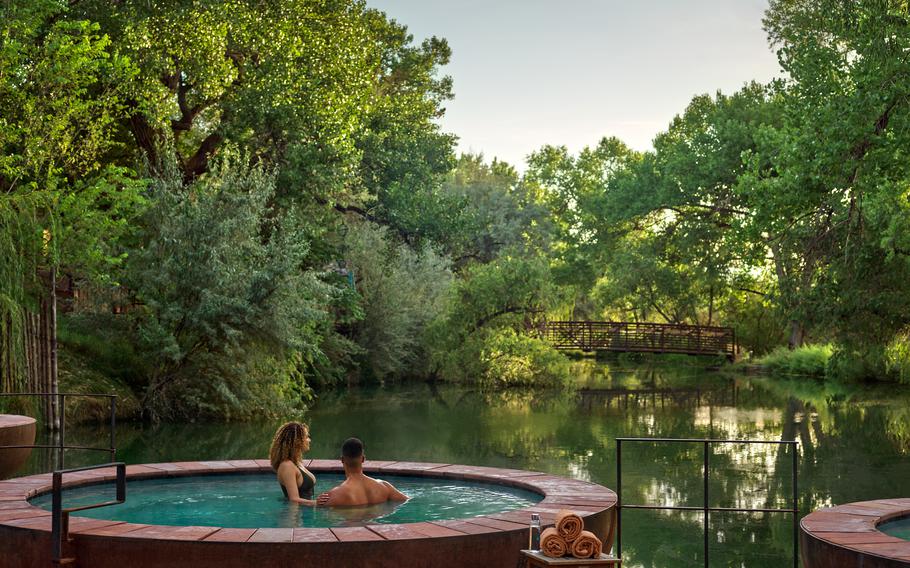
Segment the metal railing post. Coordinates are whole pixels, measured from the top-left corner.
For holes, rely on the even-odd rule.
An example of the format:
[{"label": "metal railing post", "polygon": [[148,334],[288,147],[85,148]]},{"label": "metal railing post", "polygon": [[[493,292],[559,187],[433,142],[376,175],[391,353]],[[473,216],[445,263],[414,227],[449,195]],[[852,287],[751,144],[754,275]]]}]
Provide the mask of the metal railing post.
[{"label": "metal railing post", "polygon": [[703,470],[703,482],[704,500],[703,504],[704,526],[704,564],[705,568],[709,568],[709,517],[710,513],[709,506],[709,465],[710,443],[707,439],[704,443]]},{"label": "metal railing post", "polygon": [[59,426],[58,430],[59,432],[58,469],[64,469],[65,465],[65,408],[66,394],[58,394],[58,410],[56,414],[56,418]]},{"label": "metal railing post", "polygon": [[798,445],[792,444],[792,484],[793,490],[792,501],[793,512],[792,521],[794,561],[793,562],[794,568],[799,568],[799,544],[798,546],[799,536],[798,522],[799,510],[798,483]]},{"label": "metal railing post", "polygon": [[622,501],[622,440],[618,439],[616,448],[617,454],[617,513],[616,520],[617,524],[616,531],[616,557],[622,559],[622,533],[621,529]]},{"label": "metal railing post", "polygon": [[62,494],[62,471],[54,471],[52,478],[52,551],[53,558],[59,560],[62,556]]},{"label": "metal railing post", "polygon": [[110,397],[110,412],[111,416],[110,427],[110,458],[112,462],[115,461],[116,455],[115,437],[116,419],[116,397]]}]

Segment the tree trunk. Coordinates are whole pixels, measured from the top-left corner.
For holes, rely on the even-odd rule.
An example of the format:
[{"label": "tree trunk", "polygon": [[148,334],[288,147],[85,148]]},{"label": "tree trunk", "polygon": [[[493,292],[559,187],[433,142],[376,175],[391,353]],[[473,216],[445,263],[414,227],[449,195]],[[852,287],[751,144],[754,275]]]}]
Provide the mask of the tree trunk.
[{"label": "tree trunk", "polygon": [[[39,313],[36,319],[37,345],[37,383],[39,387],[36,392],[47,393],[49,385],[47,378],[48,377],[47,328],[45,324],[46,320],[47,303],[45,298],[41,298],[39,304]],[[50,398],[42,395],[41,400],[42,412],[46,430],[51,430],[51,404]]]},{"label": "tree trunk", "polygon": [[63,409],[58,406],[58,394],[59,390],[58,379],[57,350],[57,323],[56,268],[52,267],[50,271],[50,295],[48,315],[49,345],[49,370],[50,390],[52,402],[52,413],[53,415],[52,426],[53,431],[59,431],[61,427]]},{"label": "tree trunk", "polygon": [[788,347],[791,351],[802,346],[804,341],[804,334],[805,330],[802,322],[798,320],[790,320],[790,334],[788,342]]},{"label": "tree trunk", "polygon": [[12,355],[12,342],[9,338],[11,334],[11,326],[8,315],[4,315],[0,320],[0,392],[10,392],[12,383],[12,367],[11,363]]},{"label": "tree trunk", "polygon": [[713,283],[710,287],[710,296],[708,316],[708,320],[707,325],[711,326],[713,322],[714,304],[715,297],[715,293]]}]

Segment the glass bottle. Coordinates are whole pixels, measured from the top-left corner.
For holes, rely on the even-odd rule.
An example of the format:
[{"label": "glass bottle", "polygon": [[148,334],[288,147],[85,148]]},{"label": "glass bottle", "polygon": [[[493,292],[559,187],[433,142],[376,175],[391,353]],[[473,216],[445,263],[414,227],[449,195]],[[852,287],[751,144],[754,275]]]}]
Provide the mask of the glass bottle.
[{"label": "glass bottle", "polygon": [[529,530],[529,550],[536,551],[540,549],[540,539],[541,529],[540,516],[536,513],[531,513],[531,520]]}]

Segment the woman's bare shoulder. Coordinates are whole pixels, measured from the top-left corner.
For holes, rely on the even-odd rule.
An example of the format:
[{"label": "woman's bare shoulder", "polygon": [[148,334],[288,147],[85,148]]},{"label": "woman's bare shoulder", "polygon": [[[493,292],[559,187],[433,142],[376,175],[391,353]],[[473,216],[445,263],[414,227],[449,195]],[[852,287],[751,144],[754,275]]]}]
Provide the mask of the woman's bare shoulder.
[{"label": "woman's bare shoulder", "polygon": [[296,470],[295,464],[290,460],[283,460],[279,465],[277,471],[280,472],[287,470]]}]

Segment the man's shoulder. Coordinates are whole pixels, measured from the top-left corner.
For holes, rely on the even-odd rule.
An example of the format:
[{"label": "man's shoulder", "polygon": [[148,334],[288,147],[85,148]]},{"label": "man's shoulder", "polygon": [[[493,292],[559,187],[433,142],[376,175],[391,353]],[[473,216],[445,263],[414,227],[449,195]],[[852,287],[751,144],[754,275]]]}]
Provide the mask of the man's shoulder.
[{"label": "man's shoulder", "polygon": [[381,479],[374,478],[367,476],[365,476],[367,480],[373,484],[378,486],[387,487],[391,487],[391,483],[385,480]]}]

